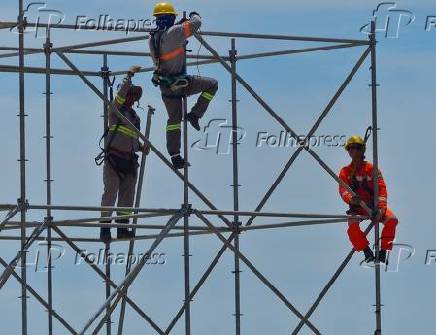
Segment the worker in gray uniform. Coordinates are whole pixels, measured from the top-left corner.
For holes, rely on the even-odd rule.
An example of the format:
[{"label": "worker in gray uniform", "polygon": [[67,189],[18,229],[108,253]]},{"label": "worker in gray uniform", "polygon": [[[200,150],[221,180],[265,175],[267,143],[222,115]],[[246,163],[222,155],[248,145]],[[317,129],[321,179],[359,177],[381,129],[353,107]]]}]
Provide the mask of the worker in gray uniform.
[{"label": "worker in gray uniform", "polygon": [[186,65],[185,50],[188,38],[198,31],[201,25],[201,16],[195,12],[191,12],[188,19],[182,19],[179,23],[175,23],[177,14],[173,6],[168,3],[158,3],[154,8],[153,14],[156,18],[157,29],[150,36],[150,49],[152,58],[156,68],[152,80],[155,85],[160,87],[163,101],[167,109],[168,117],[166,132],[167,142],[167,149],[170,155],[174,168],[179,169],[184,167],[185,161],[180,154],[181,144],[181,126],[183,106],[183,97],[201,93],[196,103],[186,117],[190,124],[198,131],[200,130],[199,120],[204,114],[218,89],[218,83],[216,79],[198,76],[187,76],[186,71]]},{"label": "worker in gray uniform", "polygon": [[[132,84],[132,78],[134,74],[140,71],[141,67],[137,66],[132,66],[123,80],[120,86],[116,96],[109,108],[109,126],[104,136],[105,140],[105,147],[100,155],[104,160],[103,174],[104,190],[101,202],[101,207],[113,207],[118,197],[118,202],[117,207],[133,207],[137,177],[138,163],[138,156],[135,152],[142,151],[147,155],[150,149],[147,144],[142,145],[139,140],[139,136],[133,127],[124,120],[118,117],[113,109],[116,107],[139,131],[140,127],[140,118],[132,107],[136,101],[139,101],[142,95],[142,88]],[[117,238],[134,238],[133,232],[127,228],[117,228]],[[101,228],[100,238],[105,242],[109,242],[111,238],[110,228]],[[132,211],[118,211],[116,216],[131,215]],[[109,217],[112,215],[112,211],[101,211],[101,217]],[[122,224],[128,224],[130,219],[119,219],[115,222]],[[111,221],[106,220],[102,223],[110,223]]]}]

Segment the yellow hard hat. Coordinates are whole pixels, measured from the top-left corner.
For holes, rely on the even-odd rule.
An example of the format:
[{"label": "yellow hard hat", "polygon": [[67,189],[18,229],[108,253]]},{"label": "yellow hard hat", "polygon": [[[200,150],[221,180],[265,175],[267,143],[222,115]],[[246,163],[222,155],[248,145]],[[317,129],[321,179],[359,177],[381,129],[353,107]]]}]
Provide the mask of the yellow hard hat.
[{"label": "yellow hard hat", "polygon": [[174,7],[171,3],[163,2],[159,3],[158,3],[154,6],[153,15],[154,16],[156,16],[164,14],[168,14],[177,15],[177,14]]},{"label": "yellow hard hat", "polygon": [[348,139],[344,149],[348,151],[350,146],[353,145],[360,145],[364,148],[365,148],[365,144],[364,140],[361,136],[357,135],[353,135]]}]

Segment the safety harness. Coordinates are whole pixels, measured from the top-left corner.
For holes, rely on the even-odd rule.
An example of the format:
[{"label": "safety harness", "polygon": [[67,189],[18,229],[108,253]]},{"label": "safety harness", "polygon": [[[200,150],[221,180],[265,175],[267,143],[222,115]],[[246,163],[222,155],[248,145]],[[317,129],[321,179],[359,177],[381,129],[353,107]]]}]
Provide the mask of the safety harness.
[{"label": "safety harness", "polygon": [[[351,180],[350,187],[355,194],[360,189],[362,189],[368,193],[371,199],[373,199],[374,195],[374,191],[373,190],[370,186],[368,182],[367,178],[363,178],[362,181],[357,180],[356,173],[357,167],[355,166],[354,165],[351,174]],[[366,146],[366,144],[372,132],[372,126],[368,127],[365,133],[364,142],[364,146]],[[352,213],[356,211],[356,210],[361,207],[357,205],[350,205],[350,210],[346,212],[348,213],[348,212]],[[368,204],[370,208],[373,208],[373,201],[370,202],[372,203]]]},{"label": "safety harness", "polygon": [[152,78],[152,82],[156,87],[160,86],[168,88],[174,91],[187,87],[189,85],[191,77],[186,74],[186,66],[184,66],[184,69],[181,74],[171,75],[166,74],[162,73],[161,68],[161,61],[162,57],[161,50],[161,40],[163,35],[167,29],[161,29],[157,28],[156,30],[150,33],[150,37],[152,44],[156,61],[156,69],[153,74]]},{"label": "safety harness", "polygon": [[[125,159],[111,152],[111,145],[118,133],[119,133],[132,138],[137,138],[137,133],[123,124],[118,117],[118,122],[110,127],[108,126],[99,141],[99,146],[101,151],[94,159],[97,166],[101,166],[106,161],[110,164],[119,177],[120,179],[129,174],[136,174],[136,169],[138,156],[134,154],[131,159]],[[115,80],[115,76],[112,81],[109,79],[110,97],[111,102],[114,101],[113,87]],[[109,133],[113,133],[106,145],[102,145],[102,141],[105,140]],[[140,131],[140,119],[136,118],[134,125]],[[124,115],[126,108],[119,108],[120,112]]]}]

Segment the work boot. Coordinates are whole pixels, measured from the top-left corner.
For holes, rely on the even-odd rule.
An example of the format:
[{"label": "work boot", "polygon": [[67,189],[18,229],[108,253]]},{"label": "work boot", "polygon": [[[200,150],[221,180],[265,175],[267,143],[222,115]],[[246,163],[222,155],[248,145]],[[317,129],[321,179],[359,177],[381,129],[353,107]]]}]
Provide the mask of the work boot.
[{"label": "work boot", "polygon": [[105,243],[109,243],[111,240],[111,233],[110,228],[101,228],[100,233],[100,239]]},{"label": "work boot", "polygon": [[117,238],[120,239],[131,239],[135,237],[135,236],[134,232],[126,228],[117,228]]},{"label": "work boot", "polygon": [[183,169],[184,167],[185,161],[181,156],[180,154],[172,156],[171,155],[171,160],[174,168],[177,169]]},{"label": "work boot", "polygon": [[197,130],[198,131],[200,131],[201,128],[199,124],[199,120],[200,118],[196,115],[192,113],[194,112],[189,112],[186,117],[189,122],[193,128]]},{"label": "work boot", "polygon": [[373,251],[368,247],[366,247],[363,251],[365,256],[365,260],[363,260],[367,263],[369,263],[375,261],[375,257]]},{"label": "work boot", "polygon": [[387,251],[382,249],[380,250],[379,251],[379,256],[378,258],[380,263],[384,263],[384,264],[388,265],[387,255]]}]

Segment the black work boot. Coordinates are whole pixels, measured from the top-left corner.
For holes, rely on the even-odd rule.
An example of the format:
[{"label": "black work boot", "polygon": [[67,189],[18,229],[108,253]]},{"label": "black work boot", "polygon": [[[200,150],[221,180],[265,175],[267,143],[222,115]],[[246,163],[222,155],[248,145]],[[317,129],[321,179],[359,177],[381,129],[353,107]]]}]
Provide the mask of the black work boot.
[{"label": "black work boot", "polygon": [[380,263],[384,263],[384,264],[388,265],[387,255],[387,251],[382,249],[380,250],[379,251],[379,256],[378,258]]},{"label": "black work boot", "polygon": [[192,127],[198,131],[200,131],[201,128],[199,124],[199,117],[191,112],[186,115],[187,120],[188,120]]},{"label": "black work boot", "polygon": [[174,168],[177,169],[183,169],[184,167],[185,161],[181,156],[180,154],[172,156],[171,155],[171,160]]},{"label": "black work boot", "polygon": [[372,262],[376,259],[375,258],[373,251],[368,247],[367,247],[363,250],[365,257],[365,262],[368,263]]},{"label": "black work boot", "polygon": [[[135,235],[133,231],[128,229],[129,228],[117,228],[117,238],[120,239],[130,239],[135,237]],[[117,223],[122,224],[128,224],[130,220],[126,219],[119,219],[121,220],[116,220]]]},{"label": "black work boot", "polygon": [[100,233],[100,238],[104,243],[108,243],[110,242],[112,238],[111,237],[111,233],[110,228],[101,228]]},{"label": "black work boot", "polygon": [[130,239],[135,237],[135,235],[133,231],[126,228],[117,228],[117,238],[120,239]]}]

